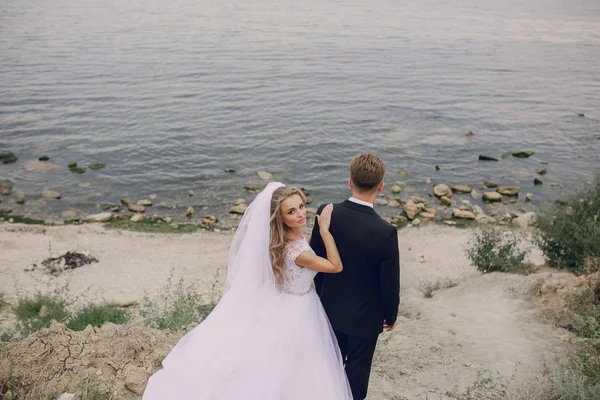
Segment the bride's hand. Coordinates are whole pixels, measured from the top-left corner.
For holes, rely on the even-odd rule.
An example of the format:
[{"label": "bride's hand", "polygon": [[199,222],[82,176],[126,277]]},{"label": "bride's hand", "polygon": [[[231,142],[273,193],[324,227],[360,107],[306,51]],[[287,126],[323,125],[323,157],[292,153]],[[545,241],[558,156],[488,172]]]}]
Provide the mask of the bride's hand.
[{"label": "bride's hand", "polygon": [[317,215],[317,216],[320,232],[323,233],[329,232],[329,229],[331,220],[331,216],[333,209],[333,204],[328,204],[322,211],[320,215]]}]

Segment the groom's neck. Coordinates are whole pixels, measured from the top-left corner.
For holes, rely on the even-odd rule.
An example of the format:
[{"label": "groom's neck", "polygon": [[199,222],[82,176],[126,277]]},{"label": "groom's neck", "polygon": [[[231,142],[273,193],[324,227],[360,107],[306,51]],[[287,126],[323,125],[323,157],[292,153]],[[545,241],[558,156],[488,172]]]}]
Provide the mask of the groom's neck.
[{"label": "groom's neck", "polygon": [[353,192],[352,197],[359,200],[367,202],[373,204],[375,200],[377,195],[377,191],[376,191],[372,193],[367,193],[359,192],[355,190],[353,190]]}]

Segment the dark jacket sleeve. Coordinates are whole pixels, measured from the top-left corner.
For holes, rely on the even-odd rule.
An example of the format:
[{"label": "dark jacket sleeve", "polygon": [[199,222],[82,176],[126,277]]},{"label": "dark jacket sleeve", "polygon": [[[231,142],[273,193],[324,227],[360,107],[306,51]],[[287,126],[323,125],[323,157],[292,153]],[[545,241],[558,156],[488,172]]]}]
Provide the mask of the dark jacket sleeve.
[{"label": "dark jacket sleeve", "polygon": [[385,250],[386,254],[380,267],[380,280],[381,296],[384,318],[389,326],[393,325],[396,321],[399,307],[400,295],[400,265],[398,241],[398,234],[396,229],[394,228],[388,240],[387,246]]},{"label": "dark jacket sleeve", "polygon": [[[311,236],[310,245],[316,255],[325,258],[327,257],[326,251],[320,232],[317,218],[315,215],[315,220]],[[315,288],[318,295],[320,296],[324,277],[324,273],[319,273],[314,277]],[[317,214],[319,216],[325,205],[319,207]]]}]

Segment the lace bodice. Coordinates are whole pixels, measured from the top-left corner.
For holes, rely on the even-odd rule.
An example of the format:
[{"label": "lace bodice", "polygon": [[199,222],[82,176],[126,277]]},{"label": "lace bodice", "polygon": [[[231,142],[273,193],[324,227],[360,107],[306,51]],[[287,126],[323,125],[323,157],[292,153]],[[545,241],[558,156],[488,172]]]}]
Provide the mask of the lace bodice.
[{"label": "lace bodice", "polygon": [[314,278],[317,273],[315,271],[299,266],[295,263],[296,258],[304,251],[308,251],[312,252],[312,250],[308,243],[305,239],[295,241],[291,242],[287,245],[286,254],[284,262],[284,282],[281,288],[283,292],[293,294],[302,295],[308,293],[314,288],[313,281]]}]

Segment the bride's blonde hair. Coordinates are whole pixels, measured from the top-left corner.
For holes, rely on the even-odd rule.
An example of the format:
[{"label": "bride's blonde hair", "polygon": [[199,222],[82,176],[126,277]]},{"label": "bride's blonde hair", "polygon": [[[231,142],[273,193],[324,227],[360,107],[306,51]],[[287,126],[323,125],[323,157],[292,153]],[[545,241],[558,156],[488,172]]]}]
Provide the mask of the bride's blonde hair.
[{"label": "bride's blonde hair", "polygon": [[286,246],[291,240],[289,236],[289,229],[283,222],[281,204],[284,200],[294,195],[299,195],[304,203],[306,203],[306,198],[303,192],[299,189],[295,187],[289,187],[283,186],[274,191],[271,199],[270,230],[270,243],[269,248],[273,271],[278,284],[282,284],[284,280],[283,270],[286,250]]}]

